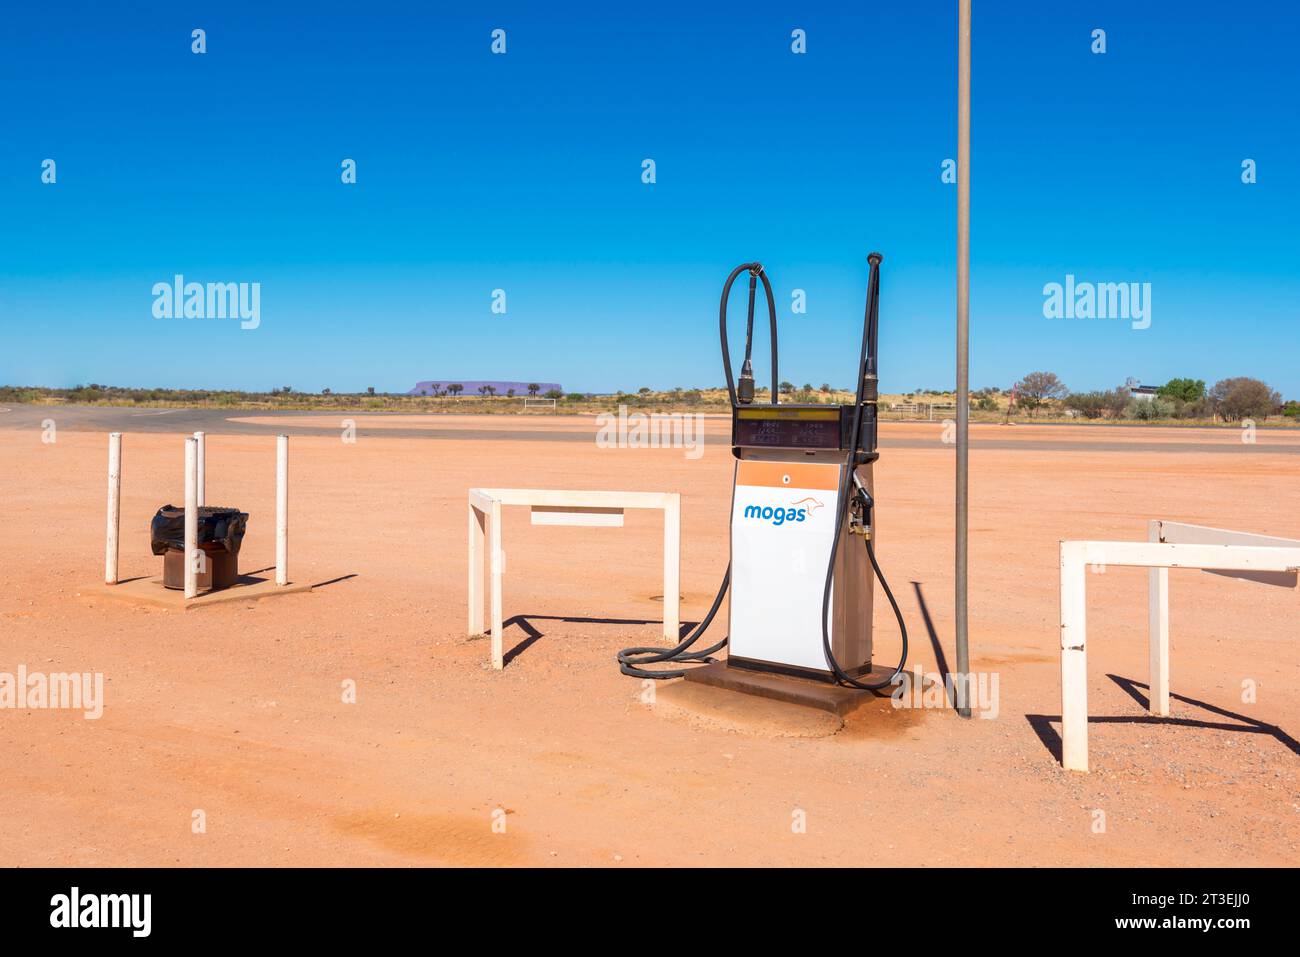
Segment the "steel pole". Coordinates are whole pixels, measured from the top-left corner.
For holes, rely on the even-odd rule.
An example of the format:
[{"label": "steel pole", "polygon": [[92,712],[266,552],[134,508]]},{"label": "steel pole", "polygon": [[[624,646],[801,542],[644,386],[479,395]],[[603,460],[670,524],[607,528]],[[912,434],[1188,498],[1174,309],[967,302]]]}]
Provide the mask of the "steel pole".
[{"label": "steel pole", "polygon": [[962,717],[970,718],[968,634],[968,518],[969,452],[969,180],[970,158],[970,84],[972,0],[959,0],[958,124],[957,191],[956,389],[957,397],[955,540],[955,626],[958,712]]}]

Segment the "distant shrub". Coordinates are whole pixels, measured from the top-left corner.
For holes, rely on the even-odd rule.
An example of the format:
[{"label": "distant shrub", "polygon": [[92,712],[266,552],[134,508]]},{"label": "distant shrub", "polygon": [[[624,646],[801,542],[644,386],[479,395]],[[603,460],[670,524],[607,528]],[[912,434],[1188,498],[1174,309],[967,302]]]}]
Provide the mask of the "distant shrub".
[{"label": "distant shrub", "polygon": [[1173,417],[1174,407],[1172,403],[1157,396],[1149,400],[1131,399],[1127,407],[1126,414],[1133,419],[1147,421]]},{"label": "distant shrub", "polygon": [[1073,410],[1088,419],[1098,419],[1106,416],[1117,417],[1124,413],[1129,403],[1129,393],[1120,390],[1095,391],[1072,393],[1063,400],[1066,407]]}]

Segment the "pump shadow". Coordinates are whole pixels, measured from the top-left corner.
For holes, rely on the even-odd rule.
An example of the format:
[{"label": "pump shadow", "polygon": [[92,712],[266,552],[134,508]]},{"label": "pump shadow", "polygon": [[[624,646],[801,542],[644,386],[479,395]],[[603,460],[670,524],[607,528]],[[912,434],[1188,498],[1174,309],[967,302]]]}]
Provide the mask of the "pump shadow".
[{"label": "pump shadow", "polygon": [[[524,639],[503,653],[503,665],[507,665],[546,635],[534,625],[533,621],[550,621],[589,624],[642,625],[662,624],[662,619],[636,619],[551,615],[517,614],[505,620],[502,627],[503,636],[514,626],[524,632]],[[680,623],[678,641],[683,638],[699,623],[686,621]]]},{"label": "pump shadow", "polygon": [[[1233,720],[1237,723],[1157,716],[1148,714],[1133,716],[1113,715],[1088,717],[1089,724],[1140,724],[1167,725],[1270,735],[1296,755],[1300,755],[1300,742],[1277,726],[1171,691],[1170,697],[1184,703]],[[1053,724],[1060,723],[1061,715],[1030,714],[1025,717],[1043,744],[1059,763],[1062,757],[1060,736]],[[1125,677],[1109,674],[1107,676],[1143,708],[1149,707],[1149,699],[1137,689],[1150,690],[1149,685]]]}]

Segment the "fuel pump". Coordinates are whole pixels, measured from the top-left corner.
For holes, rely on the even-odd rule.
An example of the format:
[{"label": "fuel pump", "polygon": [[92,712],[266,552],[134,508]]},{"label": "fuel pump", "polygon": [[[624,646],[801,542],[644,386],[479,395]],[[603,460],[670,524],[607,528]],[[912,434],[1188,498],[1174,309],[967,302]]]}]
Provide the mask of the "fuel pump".
[{"label": "fuel pump", "polygon": [[[690,669],[645,667],[715,661],[711,656],[729,644],[727,666],[832,682],[868,691],[887,687],[906,665],[907,635],[903,616],[878,563],[874,548],[873,466],[877,460],[878,392],[877,345],[880,253],[871,253],[862,339],[853,405],[781,403],[778,386],[778,342],[775,304],[770,282],[761,264],[748,262],[735,268],[724,283],[719,314],[722,360],[732,411],[732,447],[735,464],[730,533],[731,561],[711,607],[702,622],[674,648],[641,647],[625,649],[617,655],[622,673],[645,678],[677,678]],[[880,679],[872,663],[872,610],[874,580],[878,579],[898,622],[903,650],[897,667]],[[752,356],[755,297],[760,281],[767,301],[771,344],[771,386],[768,403],[756,403]],[[738,385],[733,376],[728,338],[727,309],[733,282],[746,271],[749,275],[745,349]],[[693,648],[714,620],[729,589],[729,636],[699,651]]]}]

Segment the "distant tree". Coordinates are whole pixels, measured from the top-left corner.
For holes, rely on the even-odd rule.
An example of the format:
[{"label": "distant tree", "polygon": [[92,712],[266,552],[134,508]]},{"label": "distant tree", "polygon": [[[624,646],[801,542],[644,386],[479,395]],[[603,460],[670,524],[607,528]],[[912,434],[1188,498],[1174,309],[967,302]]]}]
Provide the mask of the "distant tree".
[{"label": "distant tree", "polygon": [[371,386],[367,388],[368,395],[375,395],[375,387]]},{"label": "distant tree", "polygon": [[787,395],[792,394],[795,390],[794,384],[788,381],[782,381],[778,387],[781,394]]},{"label": "distant tree", "polygon": [[1059,399],[1069,393],[1067,388],[1053,372],[1032,372],[1024,377],[1017,385],[1019,404],[1031,413],[1047,401]]},{"label": "distant tree", "polygon": [[1214,410],[1226,420],[1231,421],[1256,417],[1263,418],[1276,411],[1281,404],[1281,395],[1260,380],[1248,377],[1235,377],[1217,382],[1209,392],[1208,397]]},{"label": "distant tree", "polygon": [[506,393],[508,397],[514,397],[517,391],[513,388],[508,388]]},{"label": "distant tree", "polygon": [[452,383],[447,385],[446,391],[450,392],[452,396],[457,396],[464,390],[464,386],[459,383]]},{"label": "distant tree", "polygon": [[820,388],[821,393],[831,393],[832,389],[829,383],[823,383]]},{"label": "distant tree", "polygon": [[293,390],[291,386],[286,385],[282,387],[283,393],[287,394],[291,394]]},{"label": "distant tree", "polygon": [[563,397],[563,392],[558,389],[550,389],[544,395],[544,397],[557,400]]},{"label": "distant tree", "polygon": [[326,395],[326,396],[331,394],[331,389],[327,387],[322,389],[322,395]]},{"label": "distant tree", "polygon": [[528,383],[527,388],[528,391],[531,396],[535,396],[540,389],[540,384],[536,383]]},{"label": "distant tree", "polygon": [[1204,380],[1187,378],[1173,378],[1157,389],[1157,394],[1161,397],[1184,403],[1192,403],[1197,402],[1206,397],[1206,384]]}]

